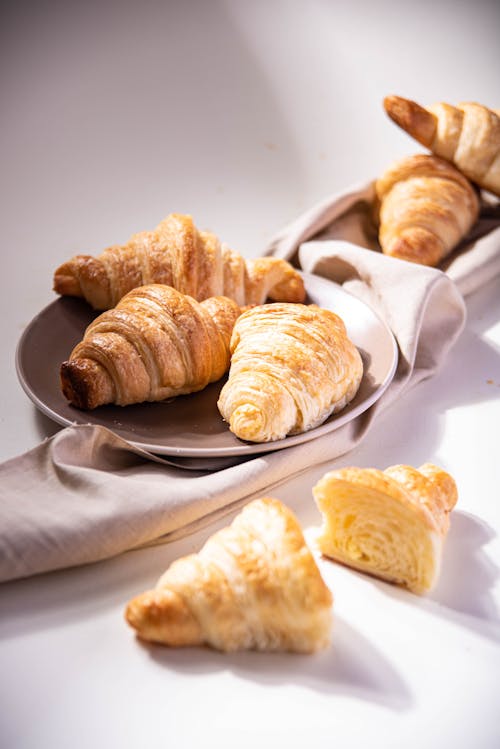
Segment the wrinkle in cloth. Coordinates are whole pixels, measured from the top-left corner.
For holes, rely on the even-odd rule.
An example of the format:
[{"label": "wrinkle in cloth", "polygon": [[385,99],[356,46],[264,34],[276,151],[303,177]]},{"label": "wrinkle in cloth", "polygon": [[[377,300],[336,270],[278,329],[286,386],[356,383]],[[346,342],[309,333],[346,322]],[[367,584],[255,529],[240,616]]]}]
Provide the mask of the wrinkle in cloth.
[{"label": "wrinkle in cloth", "polygon": [[183,536],[235,509],[256,496],[270,493],[276,486],[320,463],[330,470],[336,459],[354,449],[367,435],[378,414],[391,405],[410,388],[436,373],[463,329],[466,315],[463,295],[473,292],[500,270],[500,218],[495,207],[481,216],[480,223],[451,259],[440,269],[429,268],[386,256],[377,249],[371,210],[373,182],[321,201],[283,230],[270,244],[265,253],[287,258],[304,271],[328,278],[375,309],[393,331],[400,355],[394,378],[382,397],[369,409],[340,428],[299,445],[267,453],[215,471],[187,471],[169,464],[167,460],[134,447],[104,427],[88,425],[67,427],[33,449],[0,465],[0,582],[105,559],[131,549]]}]

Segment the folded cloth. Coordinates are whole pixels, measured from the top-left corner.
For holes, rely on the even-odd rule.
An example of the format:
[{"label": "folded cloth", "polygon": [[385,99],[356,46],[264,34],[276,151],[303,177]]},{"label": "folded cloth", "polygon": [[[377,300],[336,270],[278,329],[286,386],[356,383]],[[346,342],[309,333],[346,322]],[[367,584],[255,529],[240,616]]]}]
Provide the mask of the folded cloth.
[{"label": "folded cloth", "polygon": [[[312,272],[320,256],[349,260],[350,250],[345,243],[352,245],[352,249],[362,248],[381,253],[376,226],[373,219],[373,203],[375,195],[375,182],[371,181],[348,189],[345,193],[332,196],[313,206],[287,226],[271,241],[266,254],[271,254],[288,259],[292,263]],[[466,296],[500,272],[500,200],[483,192],[481,199],[481,207],[479,219],[469,233],[460,244],[438,267],[455,283],[462,295]],[[324,242],[322,252],[316,245],[314,257],[310,255],[310,244],[312,240]],[[342,272],[339,276],[328,276],[339,282],[344,281]],[[359,253],[355,253],[356,258],[362,257]],[[398,264],[405,261],[397,260]]]},{"label": "folded cloth", "polygon": [[364,438],[377,415],[413,385],[435,373],[464,326],[465,306],[460,289],[467,294],[500,269],[499,221],[493,216],[491,229],[478,238],[471,238],[445,270],[417,266],[365,248],[376,246],[369,213],[373,187],[368,185],[328,200],[308,211],[275,239],[267,251],[294,261],[307,271],[330,278],[371,305],[389,323],[400,349],[397,371],[386,392],[371,408],[339,429],[296,446],[271,452],[214,472],[186,471],[169,465],[169,461],[142,451],[100,426],[75,426],[64,429],[32,450],[0,465],[0,577],[2,581],[104,559],[146,544],[177,538],[214,520],[316,464],[331,462],[354,448]]}]

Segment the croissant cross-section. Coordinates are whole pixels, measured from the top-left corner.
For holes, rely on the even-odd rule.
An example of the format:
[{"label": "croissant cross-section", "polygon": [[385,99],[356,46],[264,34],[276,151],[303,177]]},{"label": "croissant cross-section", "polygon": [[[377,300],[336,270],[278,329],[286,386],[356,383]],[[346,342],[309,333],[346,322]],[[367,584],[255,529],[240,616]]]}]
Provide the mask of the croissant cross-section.
[{"label": "croissant cross-section", "polygon": [[240,313],[240,308],[234,301],[225,297],[212,297],[200,303],[168,286],[156,284],[135,288],[120,300],[116,308],[102,313],[88,326],[83,339],[72,351],[69,359],[61,365],[61,384],[64,395],[74,405],[83,409],[92,409],[108,403],[123,405],[159,400],[201,390],[207,385],[221,378],[228,369],[230,358],[229,344],[234,323]]},{"label": "croissant cross-section", "polygon": [[125,245],[112,245],[97,256],[77,255],[61,265],[54,273],[54,290],[61,295],[84,297],[95,309],[104,310],[114,307],[123,296],[135,287],[155,283],[165,284],[200,301],[212,296],[228,296],[241,306],[265,303],[267,298],[280,301],[301,302],[305,300],[305,291],[302,277],[286,260],[272,257],[245,258],[221,242],[214,233],[198,231],[191,216],[171,213],[153,230],[135,234]]},{"label": "croissant cross-section", "polygon": [[141,639],[174,647],[206,644],[222,651],[244,650],[313,652],[326,647],[330,643],[332,616],[332,595],[323,580],[313,556],[306,544],[299,524],[292,511],[276,499],[265,497],[249,503],[230,525],[211,536],[199,552],[176,560],[161,577],[155,588],[132,599],[126,608],[126,619]]},{"label": "croissant cross-section", "polygon": [[327,472],[313,488],[314,498],[323,516],[323,525],[317,540],[319,550],[326,556],[359,570],[403,586],[418,594],[429,591],[435,584],[439,575],[443,546],[449,527],[449,515],[457,500],[457,489],[454,479],[445,471],[429,462],[417,469],[407,465],[391,466],[383,471],[372,468],[344,468]]}]

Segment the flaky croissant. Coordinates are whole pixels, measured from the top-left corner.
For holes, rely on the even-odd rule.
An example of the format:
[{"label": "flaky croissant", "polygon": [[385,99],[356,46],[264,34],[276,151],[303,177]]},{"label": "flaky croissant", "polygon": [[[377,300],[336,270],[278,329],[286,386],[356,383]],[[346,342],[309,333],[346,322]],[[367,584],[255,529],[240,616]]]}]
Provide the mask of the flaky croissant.
[{"label": "flaky croissant", "polygon": [[232,355],[228,380],[220,393],[218,408],[233,433],[241,439],[254,442],[267,442],[281,439],[290,434],[305,432],[324,422],[329,415],[342,409],[353,399],[359,387],[363,372],[363,364],[359,353],[349,338],[343,321],[333,312],[314,305],[276,303],[251,308],[237,320],[230,343]]},{"label": "flaky croissant", "polygon": [[441,102],[425,108],[413,101],[397,96],[387,96],[384,100],[384,107],[391,119],[416,140],[437,155],[451,162],[467,177],[481,187],[500,196],[500,118],[498,110],[492,110],[478,103],[462,103],[455,106]]},{"label": "flaky croissant", "polygon": [[127,244],[110,246],[98,256],[77,255],[57,269],[54,276],[54,290],[59,294],[85,298],[95,309],[104,310],[114,307],[123,296],[135,287],[153,283],[166,284],[200,301],[209,297],[223,295],[233,299],[240,305],[263,304],[268,298],[280,301],[303,302],[305,297],[304,283],[299,273],[284,259],[269,257],[262,257],[245,260],[242,256],[221,243],[214,234],[197,230],[190,215],[170,214],[152,231],[146,231],[133,235]]},{"label": "flaky croissant", "polygon": [[278,500],[266,497],[249,503],[229,526],[211,536],[199,552],[176,560],[159,580],[155,588],[130,600],[124,617],[142,639],[174,647],[206,644],[223,651],[243,650],[313,652],[327,646],[330,641],[332,617],[332,597],[306,544],[300,527],[293,513]]},{"label": "flaky croissant", "polygon": [[221,378],[228,369],[230,360],[229,343],[234,323],[241,311],[234,301],[224,297],[212,297],[200,303],[166,285],[153,284],[136,288],[123,297],[116,307],[101,314],[88,326],[83,339],[73,350],[68,361],[61,365],[61,382],[63,393],[71,404],[83,409],[91,409],[107,403],[122,405],[159,400],[200,390],[208,384]]},{"label": "flaky croissant", "polygon": [[467,179],[448,162],[433,155],[419,154],[402,159],[391,165],[375,184],[379,229],[379,242],[384,254],[429,266],[436,266],[456,247],[477,220],[479,212],[479,202],[475,191]]},{"label": "flaky croissant", "polygon": [[449,528],[449,514],[457,502],[457,486],[450,475],[435,465],[428,463],[417,469],[407,465],[392,466],[383,471],[375,469],[345,468],[326,473],[313,489],[314,498],[323,516],[323,525],[318,541],[319,550],[325,555],[352,567],[406,587],[419,595],[433,588],[439,574],[443,544]]}]

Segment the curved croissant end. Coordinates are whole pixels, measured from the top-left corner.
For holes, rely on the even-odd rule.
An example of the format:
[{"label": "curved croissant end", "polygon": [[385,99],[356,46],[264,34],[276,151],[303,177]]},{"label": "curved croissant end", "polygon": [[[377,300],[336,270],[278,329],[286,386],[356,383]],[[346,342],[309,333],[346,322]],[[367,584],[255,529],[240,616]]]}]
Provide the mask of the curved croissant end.
[{"label": "curved croissant end", "polygon": [[101,314],[89,325],[82,340],[73,350],[68,361],[61,365],[61,384],[64,395],[72,405],[86,410],[108,403],[122,405],[158,400],[199,390],[222,377],[229,367],[230,355],[229,344],[234,323],[241,311],[234,301],[224,297],[214,297],[200,303],[168,286],[154,284],[136,288],[124,297],[115,308]]},{"label": "curved croissant end", "polygon": [[313,305],[274,303],[253,308],[243,313],[236,323],[231,341],[232,358],[228,380],[220,394],[218,405],[221,414],[228,423],[232,432],[241,439],[254,442],[266,442],[282,439],[288,435],[304,432],[324,422],[329,415],[342,409],[353,399],[359,387],[363,372],[362,360],[356,348],[348,337],[343,321],[333,312]]},{"label": "curved croissant end", "polygon": [[314,498],[323,516],[323,525],[318,545],[322,553],[331,558],[359,570],[403,586],[420,595],[433,587],[439,574],[443,544],[449,528],[449,514],[457,502],[457,489],[453,477],[438,467],[428,463],[417,469],[404,465],[392,466],[383,471],[375,469],[346,468],[326,473],[313,489]]},{"label": "curved croissant end", "polygon": [[499,112],[474,102],[461,103],[456,106],[441,102],[425,108],[413,101],[397,96],[389,96],[384,99],[384,108],[391,119],[416,140],[438,156],[451,162],[469,179],[484,189],[500,196],[500,119]]},{"label": "curved croissant end", "polygon": [[252,502],[236,517],[232,524],[211,536],[198,554],[192,554],[175,561],[162,576],[154,589],[136,597],[126,607],[125,618],[142,639],[174,647],[205,644],[223,651],[254,649],[264,651],[286,651],[309,653],[327,647],[330,641],[332,617],[332,596],[322,579],[315,561],[305,542],[301,529],[293,513],[276,499],[266,497]]},{"label": "curved croissant end", "polygon": [[393,163],[376,182],[375,187],[378,202],[379,222],[379,241],[384,254],[425,265],[435,266],[452,251],[465,236],[477,219],[479,212],[479,202],[475,191],[467,179],[447,161],[431,155],[418,154]]},{"label": "curved croissant end", "polygon": [[213,296],[227,296],[242,306],[250,304],[263,304],[267,298],[289,302],[303,302],[305,298],[304,283],[299,273],[285,260],[271,257],[245,260],[242,256],[221,243],[213,233],[198,231],[190,215],[170,214],[154,230],[137,233],[124,245],[115,245],[106,249],[98,256],[78,255],[64,263],[55,271],[53,289],[60,294],[85,298],[95,309],[103,310],[113,308],[123,296],[135,287],[155,283],[165,284],[200,301]]}]

